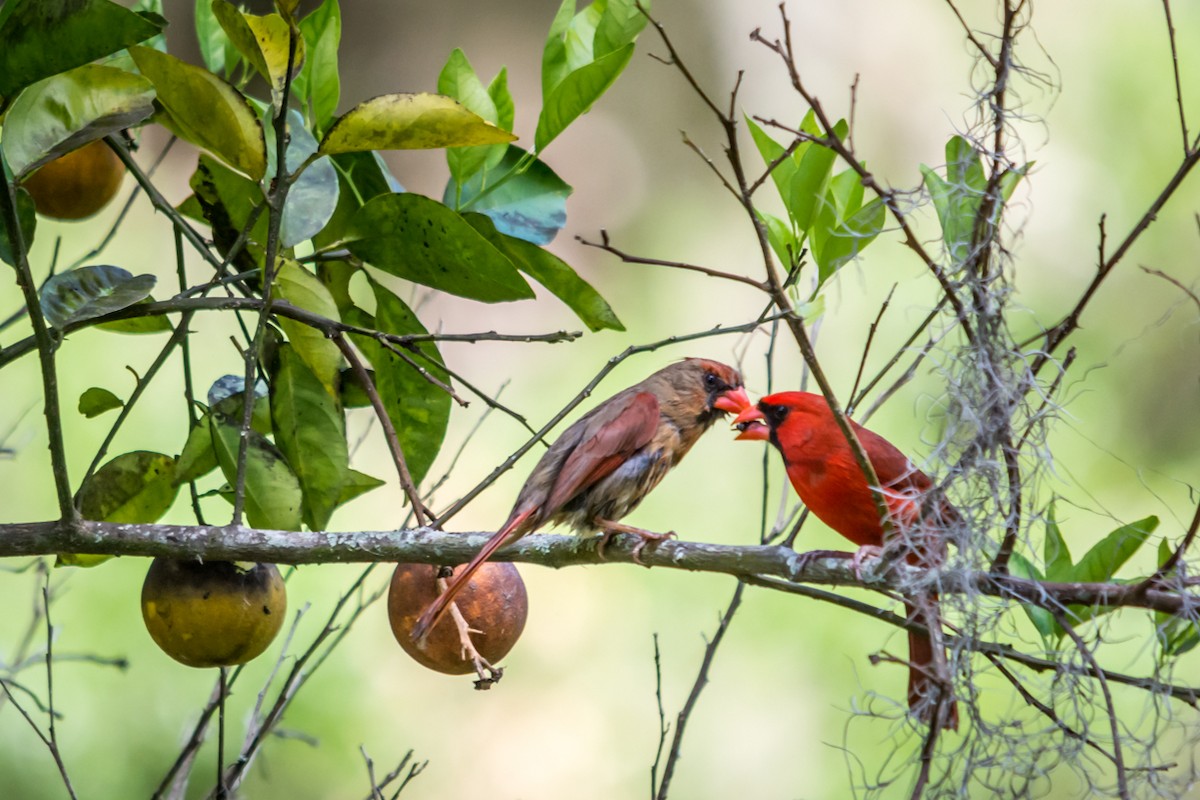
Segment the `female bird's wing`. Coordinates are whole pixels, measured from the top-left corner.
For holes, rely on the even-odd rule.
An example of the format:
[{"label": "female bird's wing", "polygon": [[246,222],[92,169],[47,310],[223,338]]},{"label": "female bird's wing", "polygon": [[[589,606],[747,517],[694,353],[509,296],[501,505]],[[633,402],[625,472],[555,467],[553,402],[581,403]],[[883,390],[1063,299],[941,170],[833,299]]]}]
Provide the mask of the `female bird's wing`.
[{"label": "female bird's wing", "polygon": [[651,392],[636,392],[623,402],[617,398],[599,409],[597,414],[588,420],[579,440],[565,460],[544,505],[543,519],[561,508],[580,493],[612,473],[637,451],[651,442],[659,425],[660,407],[657,399]]}]

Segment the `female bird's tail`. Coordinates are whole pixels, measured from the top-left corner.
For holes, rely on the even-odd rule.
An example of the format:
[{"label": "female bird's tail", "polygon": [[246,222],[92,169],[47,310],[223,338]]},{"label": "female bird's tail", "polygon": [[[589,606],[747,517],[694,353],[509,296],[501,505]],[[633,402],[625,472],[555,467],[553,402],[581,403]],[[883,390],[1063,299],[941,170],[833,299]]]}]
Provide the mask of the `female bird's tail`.
[{"label": "female bird's tail", "polygon": [[476,571],[499,549],[513,539],[518,537],[513,535],[532,514],[534,509],[530,509],[518,514],[514,514],[506,524],[486,542],[479,552],[467,564],[464,568],[453,576],[446,589],[422,614],[414,626],[411,637],[419,645],[444,614],[455,597],[468,583]]}]

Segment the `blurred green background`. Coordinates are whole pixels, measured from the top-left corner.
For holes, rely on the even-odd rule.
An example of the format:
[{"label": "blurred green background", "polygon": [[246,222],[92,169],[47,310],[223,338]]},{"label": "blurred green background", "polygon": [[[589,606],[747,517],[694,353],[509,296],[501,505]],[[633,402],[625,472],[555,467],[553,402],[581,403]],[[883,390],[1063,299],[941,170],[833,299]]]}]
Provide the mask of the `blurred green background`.
[{"label": "blurred green background", "polygon": [[[488,693],[416,666],[395,646],[380,602],[371,607],[297,700],[243,788],[248,797],[353,798],[369,792],[361,746],[383,774],[410,748],[429,765],[404,797],[601,798],[645,796],[659,734],[652,635],[659,635],[664,706],[671,721],[692,685],[702,650],[735,586],[730,578],[619,566],[557,570],[523,567],[531,599],[529,624],[500,685]],[[721,165],[721,132],[676,71],[647,56],[665,51],[653,33],[644,33],[633,62],[611,93],[545,152],[545,160],[574,187],[567,226],[551,248],[593,282],[628,326],[567,345],[447,345],[449,365],[540,425],[625,346],[752,319],[763,301],[746,287],[652,267],[628,265],[574,240],[608,230],[618,248],[760,276],[753,234],[740,209],[680,138],[681,130]],[[1013,327],[1019,339],[1059,320],[1095,273],[1098,218],[1106,213],[1110,251],[1162,189],[1182,155],[1165,22],[1158,3],[1040,3],[1017,54],[1036,73],[1017,80],[1015,132],[1036,167],[1016,195],[1011,216]],[[1076,554],[1120,522],[1159,514],[1157,537],[1179,539],[1194,508],[1200,449],[1200,313],[1183,292],[1137,267],[1162,269],[1196,290],[1200,191],[1192,179],[1097,294],[1085,315],[1039,494],[1060,494],[1059,520]],[[870,785],[879,797],[907,796],[912,773],[887,754],[914,751],[909,730],[894,720],[850,716],[904,695],[904,669],[867,660],[875,651],[904,652],[904,636],[841,609],[752,589],[713,666],[710,683],[690,724],[672,797],[844,798]],[[93,570],[54,573],[61,596],[52,608],[56,655],[128,658],[127,671],[69,659],[54,671],[63,756],[82,798],[140,797],[149,794],[173,759],[216,677],[177,665],[156,649],[143,628],[137,601],[146,562],[124,558]],[[946,138],[978,122],[976,91],[986,79],[946,3],[790,3],[796,51],[807,83],[834,116],[848,115],[850,87],[858,75],[854,145],[883,182],[905,189],[919,184],[918,164],[940,165]],[[461,46],[484,77],[507,64],[522,138],[531,139],[537,111],[541,45],[557,4],[549,1],[419,3],[358,0],[343,7],[342,106],[388,91],[430,91],[450,50]],[[805,112],[775,57],[748,39],[751,30],[781,33],[775,0],[660,1],[654,8],[699,79],[721,104],[742,69],[741,107],[748,113],[794,123]],[[870,322],[893,285],[897,292],[876,336],[875,368],[927,312],[937,287],[891,231],[829,285],[817,350],[840,393],[849,391]],[[697,540],[746,545],[758,541],[762,451],[717,431],[629,518],[633,524]],[[48,519],[55,514],[35,357],[3,370],[0,433],[15,455],[0,461],[2,522]],[[162,341],[90,331],[72,336],[59,351],[71,469],[80,476],[112,420],[75,415],[78,394],[94,385],[125,396]],[[417,310],[430,330],[535,332],[581,327],[555,298],[488,307],[438,294]],[[0,710],[0,795],[16,798],[64,797],[53,763],[26,723],[7,705]],[[717,337],[627,360],[600,386],[603,397],[685,354],[741,363],[752,395],[766,390],[765,335]],[[935,365],[895,396],[870,424],[920,461],[940,433],[932,411],[945,393]],[[170,227],[140,199],[120,236],[98,261],[159,275],[162,297],[174,280]],[[180,451],[186,427],[182,394],[167,371],[110,450]],[[473,439],[433,505],[442,508],[481,479],[526,437],[516,422],[494,413]],[[301,567],[288,580],[291,609],[308,608],[294,641],[310,640],[361,566]],[[63,265],[93,247],[112,223],[119,203],[87,223],[40,222],[32,263],[44,276],[56,246]],[[38,603],[34,574],[0,572],[0,659],[10,659]],[[1147,615],[1129,610],[1104,623],[1120,645],[1102,650],[1105,666],[1143,674],[1154,665]],[[198,386],[242,368],[228,322],[214,314],[196,319]],[[344,530],[397,528],[406,514],[394,481],[338,512],[332,526]],[[1200,6],[1176,3],[1185,106],[1200,130]],[[490,530],[502,521],[531,464],[526,458],[453,521],[455,530]],[[392,153],[387,160],[405,188],[440,198],[446,175],[441,153]],[[354,413],[349,429],[364,436],[352,463],[367,473],[390,478],[390,460],[367,412]],[[241,678],[228,715],[233,744],[283,638]],[[169,200],[183,200],[196,155],[180,144],[157,179]],[[439,475],[485,409],[477,402],[454,411],[446,447],[430,475]],[[1182,713],[1159,758],[1189,768],[1195,719]],[[1059,768],[1032,786],[1038,797],[1077,797],[1086,790],[1073,770]],[[191,2],[167,2],[172,51],[189,54]],[[984,712],[1001,715],[1020,707],[1002,680],[984,680]],[[778,357],[777,389],[798,387],[800,358],[785,342]],[[996,30],[994,2],[959,3],[970,24]],[[837,537],[813,522],[797,543],[802,549],[842,546]],[[1144,693],[1117,691],[1135,729],[1151,705]],[[213,747],[207,746],[196,769],[192,797],[211,786]],[[999,633],[1035,652],[1038,644],[1021,618]],[[0,285],[0,317],[18,308],[20,295],[10,280]],[[936,244],[936,219],[928,206],[920,211],[921,231]],[[143,164],[159,151],[161,130],[143,136]],[[1200,663],[1192,652],[1176,668],[1183,683]],[[44,673],[35,666],[22,679],[44,694]],[[168,521],[192,521],[183,494]],[[0,346],[27,335],[19,324],[0,334]],[[391,571],[380,566],[367,581],[380,589]],[[229,513],[216,500],[205,507],[214,521]],[[1132,569],[1150,566],[1149,546]]]}]

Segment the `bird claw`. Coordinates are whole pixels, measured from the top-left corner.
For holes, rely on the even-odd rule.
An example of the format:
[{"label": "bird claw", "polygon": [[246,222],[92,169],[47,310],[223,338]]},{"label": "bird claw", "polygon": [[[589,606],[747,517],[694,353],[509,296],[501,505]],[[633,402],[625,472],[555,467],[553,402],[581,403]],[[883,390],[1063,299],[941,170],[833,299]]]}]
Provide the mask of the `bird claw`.
[{"label": "bird claw", "polygon": [[678,538],[674,531],[659,533],[615,522],[599,520],[596,526],[602,531],[597,546],[597,553],[602,560],[606,560],[605,550],[611,542],[612,538],[618,534],[627,534],[639,538],[632,551],[632,561],[642,566],[648,566],[641,559],[640,554],[650,541],[656,544],[673,538]]},{"label": "bird claw", "polygon": [[851,560],[852,568],[855,576],[859,581],[863,580],[862,572],[864,561],[870,559],[877,560],[883,557],[883,548],[875,545],[863,545],[852,555]]},{"label": "bird claw", "polygon": [[795,567],[798,571],[803,571],[817,561],[824,558],[853,559],[855,554],[846,551],[828,550],[812,550],[799,553],[796,558]]}]

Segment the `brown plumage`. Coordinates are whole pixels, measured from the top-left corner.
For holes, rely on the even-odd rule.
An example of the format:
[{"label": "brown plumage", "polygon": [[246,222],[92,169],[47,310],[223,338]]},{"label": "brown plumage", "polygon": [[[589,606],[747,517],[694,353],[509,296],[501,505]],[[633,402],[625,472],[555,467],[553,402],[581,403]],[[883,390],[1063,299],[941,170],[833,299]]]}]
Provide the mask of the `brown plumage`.
[{"label": "brown plumage", "polygon": [[412,637],[419,641],[426,635],[479,566],[501,547],[547,524],[565,524],[582,533],[600,530],[608,536],[622,531],[652,539],[660,537],[619,524],[686,454],[708,427],[727,412],[738,413],[750,405],[739,373],[730,366],[710,360],[691,358],[669,365],[596,406],[567,429],[539,460],[518,496],[508,520],[469,563],[451,579],[446,591],[424,612],[414,628]]}]

